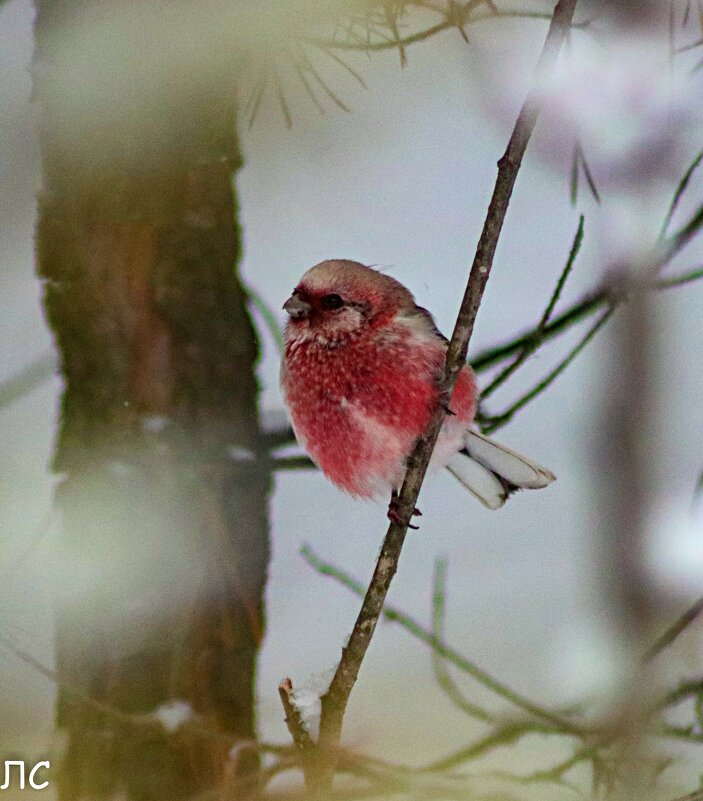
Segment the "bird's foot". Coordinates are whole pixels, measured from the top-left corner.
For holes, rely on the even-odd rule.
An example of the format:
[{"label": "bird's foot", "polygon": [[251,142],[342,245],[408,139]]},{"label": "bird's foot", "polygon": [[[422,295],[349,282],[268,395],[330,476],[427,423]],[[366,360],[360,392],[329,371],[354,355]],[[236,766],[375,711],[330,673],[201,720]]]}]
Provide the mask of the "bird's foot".
[{"label": "bird's foot", "polygon": [[[401,524],[404,522],[401,518],[398,508],[398,494],[394,489],[392,496],[387,512],[388,519],[395,524]],[[414,508],[412,512],[412,516],[422,516],[422,512],[418,508]],[[408,528],[415,530],[419,529],[419,527],[408,522]]]}]

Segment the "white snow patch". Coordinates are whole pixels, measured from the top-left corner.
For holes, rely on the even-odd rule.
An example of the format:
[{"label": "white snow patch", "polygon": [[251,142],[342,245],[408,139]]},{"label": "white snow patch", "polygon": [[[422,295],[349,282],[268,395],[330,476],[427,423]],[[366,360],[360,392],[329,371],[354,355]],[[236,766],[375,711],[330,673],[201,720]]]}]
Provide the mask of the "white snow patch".
[{"label": "white snow patch", "polygon": [[300,716],[302,724],[313,740],[317,740],[319,733],[319,728],[321,709],[321,697],[327,692],[337,666],[326,671],[312,675],[297,689],[292,692],[292,701]]},{"label": "white snow patch", "polygon": [[167,732],[172,733],[176,731],[187,722],[195,716],[189,703],[181,700],[172,700],[159,707],[153,714]]}]

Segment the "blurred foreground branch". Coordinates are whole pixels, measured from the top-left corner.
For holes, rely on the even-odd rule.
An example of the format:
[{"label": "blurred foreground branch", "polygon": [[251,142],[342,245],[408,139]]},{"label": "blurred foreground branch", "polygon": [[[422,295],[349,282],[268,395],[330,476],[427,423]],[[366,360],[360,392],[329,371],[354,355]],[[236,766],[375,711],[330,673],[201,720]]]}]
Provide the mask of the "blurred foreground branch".
[{"label": "blurred foreground branch", "polygon": [[[373,14],[371,10],[364,14],[349,14],[340,19],[332,35],[328,37],[307,35],[302,38],[306,43],[326,50],[357,51],[368,53],[396,49],[400,52],[401,66],[406,64],[405,48],[428,39],[446,30],[457,30],[467,43],[468,39],[465,29],[473,24],[490,20],[515,18],[548,21],[552,19],[552,13],[526,8],[500,8],[491,0],[472,0],[434,4],[411,0],[399,3],[378,3],[377,13]],[[401,36],[398,24],[411,8],[422,11],[431,11],[439,18],[435,23]],[[589,21],[576,23],[571,20],[569,26],[573,28],[587,28]]]}]

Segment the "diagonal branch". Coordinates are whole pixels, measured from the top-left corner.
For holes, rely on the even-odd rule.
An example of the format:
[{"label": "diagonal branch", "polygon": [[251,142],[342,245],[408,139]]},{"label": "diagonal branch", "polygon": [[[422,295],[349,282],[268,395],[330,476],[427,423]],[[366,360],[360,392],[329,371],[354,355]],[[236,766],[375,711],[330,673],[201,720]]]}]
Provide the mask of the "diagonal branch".
[{"label": "diagonal branch", "polygon": [[[490,722],[494,720],[494,716],[483,708],[465,698],[463,694],[452,677],[443,657],[438,653],[436,648],[432,648],[432,659],[435,676],[440,687],[456,707],[469,716],[485,722]],[[445,641],[444,630],[447,564],[446,560],[437,560],[435,564],[434,589],[432,607],[432,636],[438,643]]]},{"label": "diagonal branch", "polygon": [[546,376],[514,402],[508,409],[497,415],[476,417],[483,432],[489,434],[508,423],[514,415],[547,389],[565,370],[583,350],[607,322],[615,311],[615,304],[611,304],[589,328],[574,347]]},{"label": "diagonal branch", "polygon": [[566,281],[571,272],[573,265],[582,245],[584,229],[584,217],[581,215],[578,227],[566,264],[561,274],[547,306],[534,332],[530,342],[526,344],[513,361],[499,373],[481,393],[481,400],[484,401],[512,375],[541,345],[544,338],[545,329],[550,320],[555,307],[560,297]]},{"label": "diagonal branch", "polygon": [[645,653],[642,660],[646,663],[652,660],[673,643],[685,629],[695,621],[703,611],[703,597],[696,600],[692,605],[688,607],[676,621],[668,627],[664,633],[659,637]]},{"label": "diagonal branch", "polygon": [[[411,617],[395,607],[386,604],[381,613],[387,620],[397,623],[417,639],[430,647],[440,657],[500,697],[532,716],[534,729],[542,731],[547,724],[555,731],[568,734],[580,735],[585,731],[555,712],[536,703],[510,687],[448,645]],[[307,545],[301,549],[301,555],[318,573],[331,577],[358,595],[364,596],[364,586],[343,570],[320,559]]]},{"label": "diagonal branch", "polygon": [[347,704],[383,608],[392,579],[395,574],[410,521],[444,417],[444,410],[450,399],[459,373],[465,363],[468,346],[485,287],[490,274],[498,242],[523,157],[536,123],[540,108],[538,89],[553,69],[562,46],[570,29],[577,0],[559,0],[554,11],[544,45],[537,66],[534,84],[519,114],[505,153],[498,163],[498,174],[453,334],[448,346],[441,389],[441,402],[436,409],[426,433],[418,442],[409,460],[409,467],[396,503],[397,516],[388,528],[373,576],[351,635],[327,692],[322,699],[319,746],[322,756],[319,773],[310,789],[312,795],[321,798],[329,793],[336,766],[335,752],[340,741],[343,719]]},{"label": "diagonal branch", "polygon": [[[604,286],[588,293],[545,326],[541,335],[541,342],[550,341],[591,315],[598,309],[609,304],[619,305],[628,299],[624,296],[614,295],[610,286]],[[525,332],[502,344],[485,349],[472,358],[470,362],[475,372],[482,372],[501,363],[531,344],[538,332],[538,327]],[[696,268],[681,274],[661,278],[650,283],[645,289],[652,291],[664,290],[677,287],[703,279],[703,267]],[[681,237],[677,241],[678,249],[667,253],[662,265],[671,259],[685,243]],[[697,223],[697,230],[703,227],[703,215],[697,214],[692,221]],[[689,231],[686,241],[690,240],[690,228],[686,226]]]}]

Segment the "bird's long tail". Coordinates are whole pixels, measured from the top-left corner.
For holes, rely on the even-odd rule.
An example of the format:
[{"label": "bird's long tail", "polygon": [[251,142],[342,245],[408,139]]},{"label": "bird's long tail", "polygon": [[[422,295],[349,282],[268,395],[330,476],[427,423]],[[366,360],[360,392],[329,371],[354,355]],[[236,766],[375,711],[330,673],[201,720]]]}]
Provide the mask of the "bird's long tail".
[{"label": "bird's long tail", "polygon": [[464,448],[449,461],[447,468],[478,500],[490,509],[499,509],[512,493],[521,489],[538,489],[546,486],[557,478],[552,472],[504,446],[473,430],[468,430],[465,436]]}]

